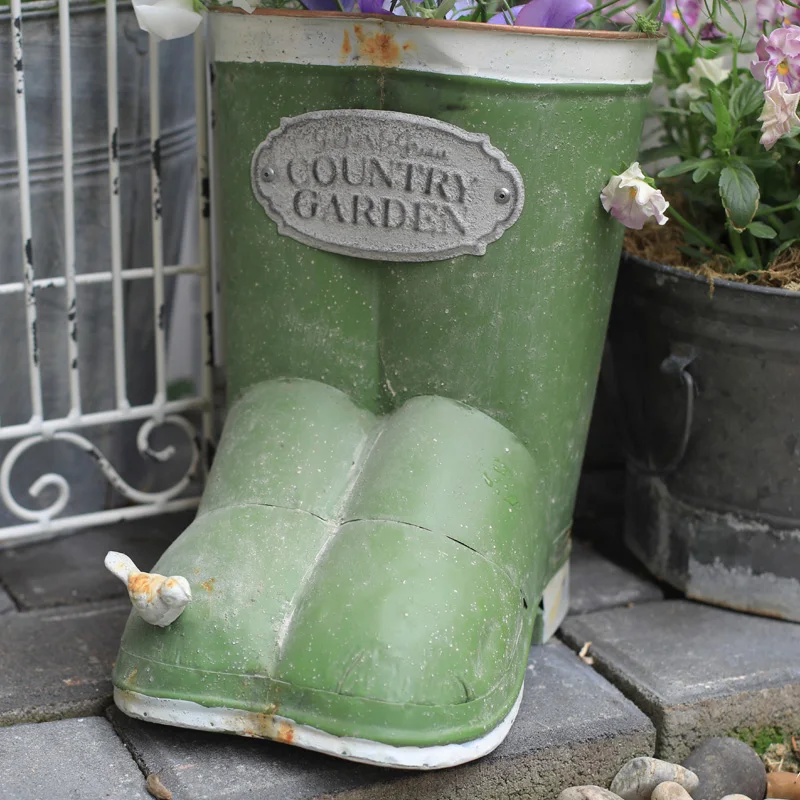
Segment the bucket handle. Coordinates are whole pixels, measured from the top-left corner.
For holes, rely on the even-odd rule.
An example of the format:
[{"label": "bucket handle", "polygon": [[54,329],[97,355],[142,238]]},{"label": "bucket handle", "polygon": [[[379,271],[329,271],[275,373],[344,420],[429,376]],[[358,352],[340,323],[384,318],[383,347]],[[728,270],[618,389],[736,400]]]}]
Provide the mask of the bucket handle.
[{"label": "bucket handle", "polygon": [[680,380],[685,390],[685,403],[683,429],[676,451],[671,459],[662,465],[654,465],[650,457],[647,464],[636,456],[632,437],[625,421],[611,344],[607,342],[603,357],[602,380],[603,387],[609,399],[624,453],[629,463],[641,474],[648,477],[661,477],[676,470],[686,455],[693,425],[695,405],[695,398],[698,392],[696,383],[688,368],[697,357],[696,349],[690,345],[676,344],[671,347],[669,355],[660,363],[659,370],[666,375],[672,375]]}]

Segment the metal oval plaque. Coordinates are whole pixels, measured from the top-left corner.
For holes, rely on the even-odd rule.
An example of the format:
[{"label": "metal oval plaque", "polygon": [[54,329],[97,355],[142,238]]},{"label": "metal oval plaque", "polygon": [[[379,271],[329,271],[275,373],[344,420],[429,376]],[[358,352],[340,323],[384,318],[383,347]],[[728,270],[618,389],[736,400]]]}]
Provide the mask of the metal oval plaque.
[{"label": "metal oval plaque", "polygon": [[485,135],[472,133],[435,119],[391,111],[363,110],[333,110],[313,112],[285,119],[257,148],[252,159],[252,189],[269,217],[276,222],[280,233],[322,250],[368,259],[401,262],[435,261],[465,254],[484,255],[487,245],[496,240],[519,218],[524,202],[524,187],[520,173]]}]

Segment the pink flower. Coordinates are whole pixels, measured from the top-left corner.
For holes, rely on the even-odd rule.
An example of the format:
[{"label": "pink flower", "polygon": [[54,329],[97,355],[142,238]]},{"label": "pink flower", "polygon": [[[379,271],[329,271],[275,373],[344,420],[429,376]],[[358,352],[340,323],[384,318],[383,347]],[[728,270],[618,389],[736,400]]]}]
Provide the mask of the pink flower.
[{"label": "pink flower", "polygon": [[[603,12],[609,16],[610,20],[621,25],[629,25],[635,22],[636,15],[642,13],[643,9],[640,2],[629,0],[619,0],[609,7]],[[615,11],[616,7],[621,10]]]},{"label": "pink flower", "polygon": [[664,225],[668,220],[664,213],[669,205],[659,190],[652,186],[642,171],[638,162],[634,162],[625,172],[612,178],[600,194],[603,208],[628,228],[640,230],[651,217],[660,225]]},{"label": "pink flower", "polygon": [[761,144],[769,151],[781,137],[791,133],[792,129],[800,126],[800,119],[797,114],[800,92],[790,93],[783,82],[779,81],[764,93],[765,105],[759,120],[763,122]]},{"label": "pink flower", "polygon": [[670,26],[678,33],[684,33],[687,28],[694,26],[697,22],[701,8],[701,0],[667,0],[664,17],[664,23]]},{"label": "pink flower", "polygon": [[776,28],[768,37],[762,36],[756,48],[757,60],[750,65],[751,72],[755,78],[763,82],[768,90],[778,81],[785,83],[789,92],[800,90],[800,28],[794,26],[785,28]]},{"label": "pink flower", "polygon": [[768,25],[773,26],[777,23],[786,26],[793,24],[800,24],[800,10],[794,8],[779,0],[758,0],[756,7],[756,13],[759,23],[768,23]]},{"label": "pink flower", "polygon": [[725,34],[717,28],[713,22],[708,22],[700,29],[700,39],[706,41],[714,41],[720,39],[725,38]]}]

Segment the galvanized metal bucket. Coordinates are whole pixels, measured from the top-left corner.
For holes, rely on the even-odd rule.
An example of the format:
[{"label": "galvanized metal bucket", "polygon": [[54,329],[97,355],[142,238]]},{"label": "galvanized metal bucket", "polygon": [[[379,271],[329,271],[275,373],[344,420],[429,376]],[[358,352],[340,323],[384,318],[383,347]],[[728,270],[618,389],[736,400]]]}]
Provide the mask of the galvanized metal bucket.
[{"label": "galvanized metal bucket", "polygon": [[[22,18],[28,155],[32,217],[32,251],[37,279],[61,279],[60,284],[38,288],[35,339],[41,376],[44,419],[63,418],[70,413],[70,361],[67,348],[67,301],[65,275],[63,168],[58,8],[55,2],[24,4]],[[108,115],[105,5],[78,0],[70,4],[74,158],[75,274],[109,273],[112,255],[107,125]],[[6,9],[0,15],[0,107],[9,110],[0,119],[0,420],[4,426],[26,424],[32,413],[23,274],[23,253],[15,117],[11,19]],[[117,20],[119,133],[112,145],[119,157],[120,175],[122,269],[150,268],[153,262],[151,229],[148,36],[140,31],[129,4],[120,5]],[[191,195],[195,169],[194,77],[192,40],[180,40],[161,44],[162,131],[156,156],[161,162],[164,263],[178,263],[187,200]],[[81,283],[77,291],[82,414],[115,409],[112,289],[108,279]],[[31,508],[45,507],[53,500],[48,491],[35,500],[27,492],[46,464],[64,477],[71,488],[69,511],[74,514],[107,508],[110,492],[103,476],[79,448],[47,442],[21,457],[12,470],[12,494],[25,498]],[[153,288],[150,280],[126,280],[124,286],[128,401],[133,405],[152,402],[155,390],[154,367]],[[116,422],[89,431],[89,438],[128,481],[141,487],[146,465],[135,447],[136,427]],[[0,504],[0,527],[19,520]],[[14,444],[0,442],[0,464]],[[171,288],[168,283],[164,319],[166,325]]]},{"label": "galvanized metal bucket", "polygon": [[618,390],[618,405],[629,440],[626,540],[631,549],[655,575],[701,601],[800,622],[800,319],[800,293],[719,280],[712,283],[691,273],[625,256],[622,263],[612,319],[613,375],[605,375]]}]

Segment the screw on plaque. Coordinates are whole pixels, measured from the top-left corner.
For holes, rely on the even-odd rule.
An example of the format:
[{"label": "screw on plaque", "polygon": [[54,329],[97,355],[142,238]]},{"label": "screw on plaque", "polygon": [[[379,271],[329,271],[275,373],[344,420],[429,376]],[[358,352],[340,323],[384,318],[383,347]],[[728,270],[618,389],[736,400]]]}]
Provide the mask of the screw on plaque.
[{"label": "screw on plaque", "polygon": [[511,198],[511,193],[509,189],[504,187],[497,189],[494,196],[497,203],[504,204],[508,202]]},{"label": "screw on plaque", "polygon": [[265,182],[271,182],[275,177],[275,170],[271,167],[266,167],[262,172],[262,177]]}]

